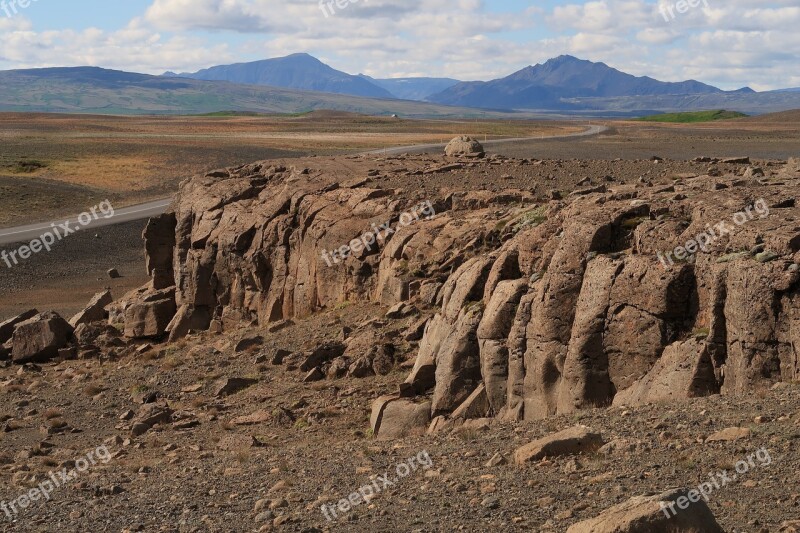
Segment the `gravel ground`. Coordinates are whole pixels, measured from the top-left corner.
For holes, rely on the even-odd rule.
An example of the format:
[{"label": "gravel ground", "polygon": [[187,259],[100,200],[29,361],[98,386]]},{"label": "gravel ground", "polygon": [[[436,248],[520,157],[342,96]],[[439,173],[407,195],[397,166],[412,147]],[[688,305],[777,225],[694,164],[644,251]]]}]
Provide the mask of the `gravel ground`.
[{"label": "gravel ground", "polygon": [[[767,449],[747,472],[711,494],[709,505],[726,531],[751,532],[776,531],[783,521],[800,517],[800,451],[800,387],[788,384],[759,396],[705,398],[663,406],[589,411],[535,423],[494,423],[490,427],[391,441],[374,441],[368,431],[369,404],[379,395],[394,390],[407,373],[402,368],[385,377],[302,383],[302,372],[258,361],[278,347],[293,351],[335,338],[343,323],[356,323],[382,312],[377,307],[356,305],[304,320],[272,336],[263,348],[234,354],[232,342],[258,332],[240,330],[227,339],[195,337],[185,343],[117,362],[75,361],[43,366],[40,370],[0,369],[0,391],[5,399],[0,415],[7,429],[0,440],[0,499],[9,502],[56,471],[105,443],[113,458],[89,468],[67,487],[55,490],[50,502],[37,502],[0,528],[23,531],[315,531],[490,531],[560,531],[632,496],[677,487],[693,487],[722,470],[733,472],[736,462],[763,448]],[[549,460],[522,467],[514,465],[510,455],[524,443],[578,424],[588,425],[619,445],[617,451]],[[142,436],[132,437],[125,412],[142,410],[142,396],[155,397],[198,425],[187,429],[161,424]],[[337,502],[385,473],[391,483],[372,500],[328,522],[321,510],[322,503]],[[215,379],[246,376],[258,382],[237,394],[221,398],[214,396]],[[736,442],[704,443],[711,433],[733,426],[750,428],[750,437]],[[397,466],[412,457],[421,457],[415,472]],[[407,321],[387,321],[386,332],[404,330]],[[236,418],[253,414],[262,415],[248,426]],[[503,455],[502,465],[487,466],[494,454]],[[47,428],[61,426],[67,431],[46,436]],[[400,352],[412,358],[415,346],[407,345]]]}]

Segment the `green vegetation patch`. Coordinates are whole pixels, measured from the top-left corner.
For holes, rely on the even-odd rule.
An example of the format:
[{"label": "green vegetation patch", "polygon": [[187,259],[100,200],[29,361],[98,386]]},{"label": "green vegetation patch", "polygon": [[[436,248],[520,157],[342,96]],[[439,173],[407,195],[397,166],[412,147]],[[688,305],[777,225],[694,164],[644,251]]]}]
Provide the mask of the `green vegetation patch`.
[{"label": "green vegetation patch", "polygon": [[538,226],[548,219],[546,215],[547,210],[547,206],[539,206],[527,211],[515,220],[512,230],[515,234],[524,229]]},{"label": "green vegetation patch", "polygon": [[695,123],[708,122],[720,120],[727,120],[747,117],[748,115],[739,112],[722,110],[690,112],[662,114],[647,116],[639,118],[636,120],[647,122],[682,123]]}]

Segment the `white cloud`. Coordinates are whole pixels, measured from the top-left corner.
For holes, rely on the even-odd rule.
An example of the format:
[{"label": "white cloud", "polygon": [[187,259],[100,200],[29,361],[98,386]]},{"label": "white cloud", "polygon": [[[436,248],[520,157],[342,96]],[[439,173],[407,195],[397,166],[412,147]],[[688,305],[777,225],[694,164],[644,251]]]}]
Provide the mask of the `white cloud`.
[{"label": "white cloud", "polygon": [[186,71],[229,62],[277,56],[306,50],[344,71],[381,76],[429,75],[473,79],[489,79],[506,75],[525,66],[565,53],[605,63],[630,73],[674,81],[693,78],[734,88],[747,84],[759,89],[798,85],[798,62],[800,11],[797,0],[710,0],[666,22],[658,7],[676,4],[667,0],[573,0],[554,8],[526,7],[514,12],[483,0],[357,0],[325,18],[318,0],[153,0],[148,8],[123,28],[38,31],[24,16],[0,20],[0,66],[7,68],[88,64],[141,72]]}]

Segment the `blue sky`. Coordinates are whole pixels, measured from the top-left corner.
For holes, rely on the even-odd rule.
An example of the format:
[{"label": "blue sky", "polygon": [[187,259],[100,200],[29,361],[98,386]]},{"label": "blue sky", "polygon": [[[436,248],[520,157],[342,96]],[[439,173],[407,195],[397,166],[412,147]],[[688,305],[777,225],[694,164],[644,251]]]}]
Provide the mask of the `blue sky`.
[{"label": "blue sky", "polygon": [[674,0],[549,0],[535,3],[518,0],[340,0],[342,7],[321,8],[319,0],[126,0],[122,3],[97,0],[36,0],[7,17],[0,2],[0,69],[58,66],[93,65],[141,72],[192,71],[212,65],[274,57],[302,51],[311,53],[338,69],[381,77],[422,75],[447,76],[467,80],[496,78],[563,53],[602,62],[637,75],[647,75],[667,81],[698,79],[730,90],[748,85],[759,90],[800,86],[800,0],[696,0],[681,13]]}]

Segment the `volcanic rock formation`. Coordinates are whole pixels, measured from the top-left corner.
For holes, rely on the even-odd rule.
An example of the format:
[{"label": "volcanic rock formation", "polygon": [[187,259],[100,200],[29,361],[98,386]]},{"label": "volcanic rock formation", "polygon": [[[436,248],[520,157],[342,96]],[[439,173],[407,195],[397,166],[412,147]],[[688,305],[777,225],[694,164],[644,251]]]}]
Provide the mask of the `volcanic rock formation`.
[{"label": "volcanic rock formation", "polygon": [[[425,327],[417,358],[401,396],[429,395],[431,416],[458,414],[534,419],[591,407],[632,404],[720,393],[741,394],[800,376],[800,222],[794,199],[799,182],[797,169],[789,166],[758,181],[706,176],[680,180],[665,188],[625,185],[577,190],[565,200],[546,200],[528,191],[446,191],[435,199],[372,185],[369,179],[337,183],[318,170],[289,168],[261,163],[213,173],[184,182],[172,213],[150,223],[145,233],[151,284],[115,304],[128,336],[182,335],[193,329],[228,328],[243,321],[265,325],[353,301],[371,301],[390,306],[406,301],[437,310]],[[381,161],[381,172],[408,172],[409,161],[401,157]],[[478,398],[486,408],[457,409],[480,387]],[[413,207],[428,200],[436,216],[421,216]],[[495,159],[482,163],[470,161],[464,165],[526,164]],[[348,372],[349,358],[328,374],[333,377]],[[345,247],[348,253],[330,256],[325,253]]]}]

